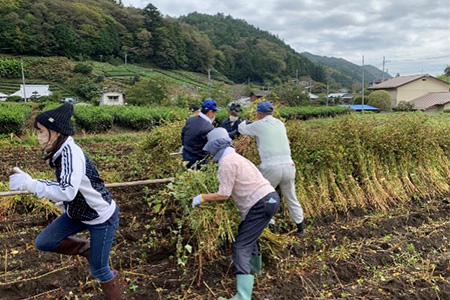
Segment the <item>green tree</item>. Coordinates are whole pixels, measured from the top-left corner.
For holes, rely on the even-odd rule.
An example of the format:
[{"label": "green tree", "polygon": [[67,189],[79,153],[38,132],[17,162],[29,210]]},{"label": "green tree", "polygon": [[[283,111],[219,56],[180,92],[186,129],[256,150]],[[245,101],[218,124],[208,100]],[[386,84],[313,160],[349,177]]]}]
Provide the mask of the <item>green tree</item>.
[{"label": "green tree", "polygon": [[21,65],[20,61],[11,59],[0,59],[0,77],[7,78],[19,78],[21,75]]},{"label": "green tree", "polygon": [[390,95],[387,91],[383,90],[379,90],[371,93],[368,97],[368,104],[375,107],[379,108],[382,111],[392,111],[392,100]]},{"label": "green tree", "polygon": [[164,78],[160,76],[156,76],[149,79],[141,80],[129,88],[126,93],[127,102],[133,105],[143,106],[148,105],[157,105],[164,104],[167,100],[169,86],[169,82]]},{"label": "green tree", "polygon": [[224,83],[220,82],[215,84],[212,88],[211,93],[211,98],[216,101],[219,106],[225,106],[230,102],[232,101],[231,93],[231,89]]},{"label": "green tree", "polygon": [[268,99],[278,101],[284,104],[290,106],[297,106],[310,105],[311,101],[308,93],[303,86],[297,84],[292,82],[288,82],[281,85],[275,87],[267,96]]}]

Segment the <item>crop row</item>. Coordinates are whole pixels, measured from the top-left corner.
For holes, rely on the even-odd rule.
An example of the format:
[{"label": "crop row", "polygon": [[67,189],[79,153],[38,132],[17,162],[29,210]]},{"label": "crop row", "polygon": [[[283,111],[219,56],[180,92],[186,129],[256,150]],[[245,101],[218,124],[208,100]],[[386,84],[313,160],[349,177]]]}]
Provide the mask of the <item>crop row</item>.
[{"label": "crop row", "polygon": [[10,134],[12,133],[17,135],[23,133],[25,123],[27,119],[31,113],[33,109],[31,105],[26,103],[21,104],[11,103],[0,103],[0,134]]}]

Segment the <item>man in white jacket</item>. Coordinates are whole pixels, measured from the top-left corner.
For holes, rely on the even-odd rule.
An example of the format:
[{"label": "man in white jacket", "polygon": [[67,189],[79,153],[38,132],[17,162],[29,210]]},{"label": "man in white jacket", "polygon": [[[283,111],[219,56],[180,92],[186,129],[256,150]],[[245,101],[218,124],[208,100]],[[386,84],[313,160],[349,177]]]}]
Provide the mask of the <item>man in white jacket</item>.
[{"label": "man in white jacket", "polygon": [[296,174],[295,164],[291,157],[290,148],[285,126],[281,121],[273,117],[274,106],[269,102],[265,101],[258,104],[257,109],[257,117],[258,121],[250,124],[243,122],[239,125],[238,129],[240,134],[256,137],[258,149],[261,161],[260,170],[262,174],[271,184],[275,189],[278,185],[286,201],[289,212],[291,218],[297,226],[298,235],[304,233],[304,221],[303,210],[297,198],[295,188],[295,172]]}]

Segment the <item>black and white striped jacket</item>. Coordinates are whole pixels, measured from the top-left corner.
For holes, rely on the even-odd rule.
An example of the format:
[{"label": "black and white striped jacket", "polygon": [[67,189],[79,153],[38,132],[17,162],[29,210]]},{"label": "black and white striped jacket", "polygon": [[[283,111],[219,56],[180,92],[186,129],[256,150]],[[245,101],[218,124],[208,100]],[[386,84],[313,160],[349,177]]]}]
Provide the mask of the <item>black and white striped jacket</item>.
[{"label": "black and white striped jacket", "polygon": [[65,210],[69,217],[90,225],[100,224],[108,220],[112,215],[116,208],[116,204],[110,193],[106,188],[93,163],[77,144],[76,145],[72,137],[68,137],[66,141],[56,153],[53,157],[53,161],[54,169],[57,181],[43,180],[41,179],[37,181],[34,192],[39,197],[45,197],[55,202],[63,201]]}]

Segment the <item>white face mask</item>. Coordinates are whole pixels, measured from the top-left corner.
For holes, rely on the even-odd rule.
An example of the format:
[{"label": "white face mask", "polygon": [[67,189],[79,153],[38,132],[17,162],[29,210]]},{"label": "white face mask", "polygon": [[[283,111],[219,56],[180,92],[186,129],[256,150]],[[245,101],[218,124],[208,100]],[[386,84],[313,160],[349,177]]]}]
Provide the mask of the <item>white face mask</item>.
[{"label": "white face mask", "polygon": [[48,131],[47,131],[44,130],[37,133],[37,140],[41,148],[41,149],[45,150],[49,150],[51,148],[51,144],[49,140],[49,136]]},{"label": "white face mask", "polygon": [[49,130],[39,123],[38,122],[37,140],[41,148],[45,151],[46,151],[50,150],[54,142],[58,136],[58,135],[60,135],[55,132],[54,131],[52,136],[52,134]]},{"label": "white face mask", "polygon": [[238,116],[234,116],[230,115],[229,118],[231,123],[232,122],[233,123],[237,121],[239,118]]}]

